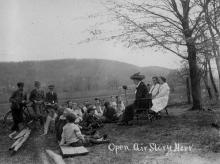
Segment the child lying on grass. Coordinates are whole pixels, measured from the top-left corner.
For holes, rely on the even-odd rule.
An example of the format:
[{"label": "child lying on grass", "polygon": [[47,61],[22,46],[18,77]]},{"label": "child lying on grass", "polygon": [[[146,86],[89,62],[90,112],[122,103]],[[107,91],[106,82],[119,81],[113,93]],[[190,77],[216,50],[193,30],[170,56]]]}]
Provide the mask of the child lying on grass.
[{"label": "child lying on grass", "polygon": [[76,116],[73,114],[71,113],[66,116],[67,123],[63,128],[62,136],[61,140],[60,145],[66,145],[75,147],[82,146],[90,146],[94,144],[107,143],[109,143],[109,140],[107,139],[107,135],[102,136],[104,137],[97,138],[99,139],[90,136],[86,136],[82,135],[81,131],[79,127],[79,126],[74,123],[76,119]]}]

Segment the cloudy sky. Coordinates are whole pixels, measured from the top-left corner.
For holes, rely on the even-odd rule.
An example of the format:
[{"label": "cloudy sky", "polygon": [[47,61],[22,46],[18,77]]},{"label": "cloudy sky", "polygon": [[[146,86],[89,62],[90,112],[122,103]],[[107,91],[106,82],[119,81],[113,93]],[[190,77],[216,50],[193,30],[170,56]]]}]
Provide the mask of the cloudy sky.
[{"label": "cloudy sky", "polygon": [[169,68],[174,68],[178,67],[180,59],[172,54],[165,54],[162,52],[155,52],[150,48],[142,50],[133,50],[123,47],[120,43],[116,43],[100,41],[90,42],[91,43],[77,44],[82,40],[86,39],[87,35],[86,31],[93,22],[86,20],[85,17],[92,14],[103,10],[102,6],[95,0],[0,0],[0,60],[3,61],[13,61],[36,60],[61,59],[64,58],[98,58],[122,61],[140,66],[152,66],[152,65],[168,67]]}]

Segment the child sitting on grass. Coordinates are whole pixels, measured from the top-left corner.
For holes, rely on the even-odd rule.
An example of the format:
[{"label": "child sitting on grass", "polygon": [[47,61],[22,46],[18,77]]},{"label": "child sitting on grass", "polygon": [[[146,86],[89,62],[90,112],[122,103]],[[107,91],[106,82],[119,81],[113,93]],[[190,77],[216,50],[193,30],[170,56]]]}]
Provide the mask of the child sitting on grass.
[{"label": "child sitting on grass", "polygon": [[66,145],[75,147],[84,146],[91,146],[93,144],[107,143],[110,141],[106,139],[107,137],[107,135],[104,135],[104,136],[97,139],[87,136],[82,135],[82,134],[79,127],[74,123],[76,119],[76,116],[73,114],[71,113],[66,116],[67,123],[63,128],[62,136],[61,140],[60,145]]},{"label": "child sitting on grass", "polygon": [[71,110],[69,108],[65,108],[65,110],[64,108],[62,114],[59,114],[59,118],[58,116],[55,122],[56,136],[59,142],[61,140],[61,136],[63,131],[63,127],[65,126],[67,122],[66,117],[70,112],[71,114]]},{"label": "child sitting on grass", "polygon": [[117,121],[118,120],[116,110],[111,106],[109,102],[105,102],[104,107],[105,105],[105,109],[104,111],[102,119],[101,117],[102,122],[107,123],[112,123]]},{"label": "child sitting on grass", "polygon": [[80,125],[82,126],[83,130],[86,129],[84,130],[88,129],[92,129],[94,130],[99,128],[103,126],[103,124],[100,118],[95,115],[95,109],[96,111],[95,107],[89,107],[87,111],[84,115],[82,123]]}]

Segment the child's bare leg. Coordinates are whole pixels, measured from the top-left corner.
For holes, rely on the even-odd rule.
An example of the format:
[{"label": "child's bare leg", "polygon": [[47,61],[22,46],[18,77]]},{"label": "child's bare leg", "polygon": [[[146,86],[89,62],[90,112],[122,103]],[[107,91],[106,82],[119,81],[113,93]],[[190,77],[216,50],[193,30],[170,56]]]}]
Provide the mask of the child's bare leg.
[{"label": "child's bare leg", "polygon": [[47,117],[46,120],[46,121],[44,125],[44,131],[43,135],[46,135],[48,132],[51,120],[53,119],[53,114],[50,109]]}]

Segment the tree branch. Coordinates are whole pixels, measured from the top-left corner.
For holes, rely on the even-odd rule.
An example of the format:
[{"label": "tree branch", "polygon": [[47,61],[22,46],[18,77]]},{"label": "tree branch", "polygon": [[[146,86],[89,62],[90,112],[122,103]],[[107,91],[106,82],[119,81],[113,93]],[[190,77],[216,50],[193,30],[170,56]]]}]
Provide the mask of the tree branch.
[{"label": "tree branch", "polygon": [[114,12],[125,19],[126,20],[131,23],[135,26],[142,30],[144,32],[149,36],[155,41],[159,44],[158,45],[162,46],[164,49],[168,50],[173,53],[182,58],[186,60],[188,60],[188,58],[178,53],[170,48],[166,46],[157,39],[154,35],[149,32],[144,28],[139,25],[135,22],[124,15],[114,10],[110,9],[110,10]]}]

